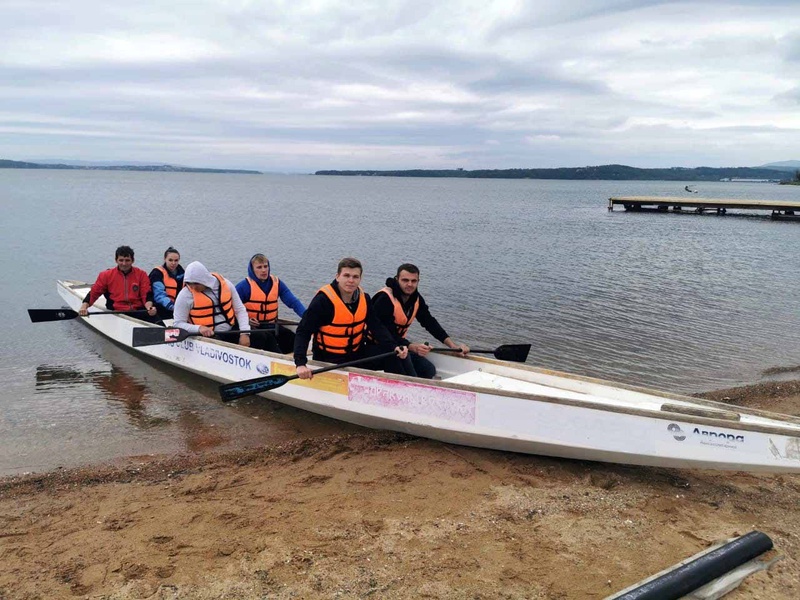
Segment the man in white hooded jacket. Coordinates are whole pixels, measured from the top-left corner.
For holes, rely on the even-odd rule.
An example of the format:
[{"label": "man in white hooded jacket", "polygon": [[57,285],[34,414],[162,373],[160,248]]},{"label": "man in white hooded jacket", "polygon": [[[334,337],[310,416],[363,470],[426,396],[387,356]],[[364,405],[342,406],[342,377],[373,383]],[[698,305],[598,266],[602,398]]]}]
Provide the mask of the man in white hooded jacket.
[{"label": "man in white hooded jacket", "polygon": [[173,326],[208,337],[215,336],[219,339],[250,347],[249,333],[225,333],[233,329],[248,332],[250,328],[247,311],[232,282],[218,274],[210,272],[202,263],[195,261],[187,266],[184,276],[184,286],[178,294],[175,301]]}]

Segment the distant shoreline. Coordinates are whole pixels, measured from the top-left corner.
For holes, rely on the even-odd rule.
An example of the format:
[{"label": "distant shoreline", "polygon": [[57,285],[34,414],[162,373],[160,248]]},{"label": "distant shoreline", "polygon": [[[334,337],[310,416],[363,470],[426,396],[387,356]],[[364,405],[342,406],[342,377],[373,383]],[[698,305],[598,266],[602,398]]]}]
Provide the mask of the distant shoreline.
[{"label": "distant shoreline", "polygon": [[[530,169],[482,169],[478,170],[448,169],[368,170],[317,170],[313,175],[330,176],[448,178],[584,180],[630,181],[634,180],[655,181],[710,182],[721,181],[774,183],[796,185],[800,183],[792,180],[797,169],[778,167],[727,167],[723,168],[701,167],[694,168],[674,167],[663,169],[645,169],[616,164],[597,166]],[[262,175],[263,171],[240,169],[200,168],[164,164],[142,165],[80,165],[60,163],[54,164],[0,159],[0,169],[133,171],[148,172],[210,173]]]},{"label": "distant shoreline", "polygon": [[640,180],[663,181],[755,181],[779,183],[790,180],[794,175],[794,169],[754,167],[740,167],[718,168],[704,167],[692,168],[674,167],[666,169],[644,169],[621,165],[604,165],[569,168],[473,170],[454,169],[446,170],[430,170],[422,169],[385,171],[381,170],[326,170],[316,171],[314,175],[345,176],[455,178],[537,179],[578,180]]},{"label": "distant shoreline", "polygon": [[105,166],[83,165],[53,164],[48,164],[0,159],[0,169],[45,169],[68,170],[89,170],[122,171],[165,172],[210,173],[245,174],[262,174],[262,172],[254,170],[230,169],[197,168],[168,165],[131,165]]}]

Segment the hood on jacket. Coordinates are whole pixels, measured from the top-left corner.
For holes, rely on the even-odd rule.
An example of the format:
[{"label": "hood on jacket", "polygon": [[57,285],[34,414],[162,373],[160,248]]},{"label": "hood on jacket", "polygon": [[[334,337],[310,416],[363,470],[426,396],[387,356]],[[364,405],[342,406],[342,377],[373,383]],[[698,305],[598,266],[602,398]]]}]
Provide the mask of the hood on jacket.
[{"label": "hood on jacket", "polygon": [[252,264],[252,260],[257,255],[254,255],[248,262],[248,277],[258,285],[264,293],[268,293],[271,289],[272,285],[271,272],[271,266],[268,260],[267,262],[268,266],[268,274],[266,280],[262,281],[258,279],[254,271]]},{"label": "hood on jacket", "polygon": [[390,288],[392,290],[393,294],[397,299],[402,293],[402,291],[399,286],[399,282],[394,277],[390,277],[386,279],[385,286]]},{"label": "hood on jacket", "polygon": [[184,283],[198,283],[215,290],[217,286],[217,280],[201,262],[195,261],[187,265],[184,276]]}]

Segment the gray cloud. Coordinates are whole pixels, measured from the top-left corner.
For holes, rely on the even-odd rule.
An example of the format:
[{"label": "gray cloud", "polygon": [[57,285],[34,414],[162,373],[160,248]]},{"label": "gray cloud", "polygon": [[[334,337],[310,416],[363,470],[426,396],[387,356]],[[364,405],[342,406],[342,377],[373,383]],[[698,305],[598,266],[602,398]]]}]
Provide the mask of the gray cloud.
[{"label": "gray cloud", "polygon": [[501,1],[460,0],[423,6],[409,1],[224,3],[216,1],[164,4],[150,0],[130,6],[78,0],[69,4],[5,2],[0,39],[0,156],[10,158],[53,157],[53,147],[65,149],[65,158],[148,160],[186,164],[308,171],[323,168],[541,167],[614,163],[648,166],[760,164],[773,160],[797,158],[789,139],[800,128],[797,62],[800,57],[800,19],[786,2],[610,2],[572,1],[511,4]]}]

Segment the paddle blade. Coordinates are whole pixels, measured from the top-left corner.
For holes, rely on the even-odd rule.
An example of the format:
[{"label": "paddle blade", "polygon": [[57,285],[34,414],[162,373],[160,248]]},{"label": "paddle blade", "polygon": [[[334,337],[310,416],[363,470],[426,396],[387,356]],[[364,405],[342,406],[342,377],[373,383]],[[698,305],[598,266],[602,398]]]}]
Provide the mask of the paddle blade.
[{"label": "paddle blade", "polygon": [[65,309],[27,309],[32,323],[65,320],[77,318],[80,314],[74,310],[63,308]]},{"label": "paddle blade", "polygon": [[132,337],[132,346],[137,347],[180,342],[193,334],[191,334],[185,330],[178,328],[144,327],[134,327]]},{"label": "paddle blade", "polygon": [[219,388],[221,399],[226,402],[267,391],[274,389],[283,385],[292,379],[298,378],[295,376],[289,376],[278,374],[272,375],[247,381],[221,385]]},{"label": "paddle blade", "polygon": [[494,356],[499,360],[524,363],[527,359],[532,344],[511,344],[500,346],[494,351]]}]

